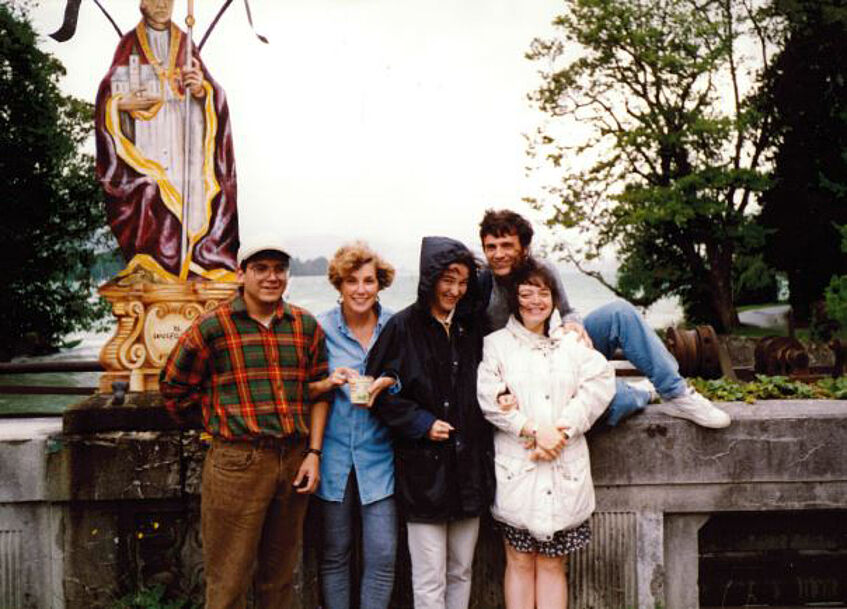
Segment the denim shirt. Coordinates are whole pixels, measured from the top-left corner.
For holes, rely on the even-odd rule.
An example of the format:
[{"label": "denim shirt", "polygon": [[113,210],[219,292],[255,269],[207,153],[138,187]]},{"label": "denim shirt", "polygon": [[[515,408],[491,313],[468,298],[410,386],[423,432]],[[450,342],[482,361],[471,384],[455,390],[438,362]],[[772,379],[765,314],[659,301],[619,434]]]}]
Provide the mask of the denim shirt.
[{"label": "denim shirt", "polygon": [[[369,408],[351,405],[348,384],[334,390],[334,396],[325,429],[321,462],[320,480],[316,495],[323,500],[338,502],[343,500],[348,477],[351,469],[355,469],[361,504],[366,505],[394,495],[394,453],[389,430],[375,416]],[[339,306],[319,315],[318,320],[325,333],[330,372],[340,366],[346,366],[364,374],[369,353],[383,327],[393,313],[378,305],[378,320],[367,350],[363,349],[347,326]]]}]

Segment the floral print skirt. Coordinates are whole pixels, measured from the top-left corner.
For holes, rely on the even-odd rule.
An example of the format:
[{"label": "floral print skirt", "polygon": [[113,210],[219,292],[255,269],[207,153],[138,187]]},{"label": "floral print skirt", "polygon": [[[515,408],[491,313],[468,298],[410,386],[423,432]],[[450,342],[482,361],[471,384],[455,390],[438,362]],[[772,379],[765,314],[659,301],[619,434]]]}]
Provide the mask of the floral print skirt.
[{"label": "floral print skirt", "polygon": [[555,532],[549,539],[543,540],[535,538],[527,529],[520,529],[501,522],[495,521],[498,527],[502,530],[504,537],[511,547],[519,552],[530,553],[535,553],[548,557],[561,557],[587,546],[591,538],[591,528],[587,520],[573,528]]}]

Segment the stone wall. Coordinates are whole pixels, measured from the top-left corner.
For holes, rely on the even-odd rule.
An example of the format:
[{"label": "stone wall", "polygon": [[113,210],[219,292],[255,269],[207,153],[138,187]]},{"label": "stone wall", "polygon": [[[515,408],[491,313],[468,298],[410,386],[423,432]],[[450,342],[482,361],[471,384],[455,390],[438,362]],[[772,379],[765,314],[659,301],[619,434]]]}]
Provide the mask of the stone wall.
[{"label": "stone wall", "polygon": [[[18,576],[5,581],[0,575],[0,607],[70,609],[111,607],[120,596],[143,585],[165,584],[173,595],[202,598],[202,574],[198,520],[199,477],[205,446],[198,431],[172,429],[156,399],[131,395],[127,405],[98,418],[89,411],[108,408],[102,398],[94,398],[83,408],[67,413],[63,430],[56,420],[0,433],[0,570],[17,565]],[[571,608],[620,609],[624,607],[690,609],[698,606],[699,533],[712,515],[762,511],[820,513],[847,509],[847,463],[842,454],[847,441],[847,402],[799,401],[723,405],[736,420],[728,430],[706,430],[687,422],[649,413],[634,417],[616,429],[591,432],[590,445],[598,505],[592,521],[594,537],[589,549],[574,558],[570,566]],[[502,547],[499,537],[486,520],[477,551],[472,608],[502,608]],[[309,513],[304,558],[298,573],[298,609],[313,609],[319,603],[316,568],[317,514]],[[406,547],[401,548],[394,607],[412,607]],[[109,431],[123,423],[134,431]]]}]

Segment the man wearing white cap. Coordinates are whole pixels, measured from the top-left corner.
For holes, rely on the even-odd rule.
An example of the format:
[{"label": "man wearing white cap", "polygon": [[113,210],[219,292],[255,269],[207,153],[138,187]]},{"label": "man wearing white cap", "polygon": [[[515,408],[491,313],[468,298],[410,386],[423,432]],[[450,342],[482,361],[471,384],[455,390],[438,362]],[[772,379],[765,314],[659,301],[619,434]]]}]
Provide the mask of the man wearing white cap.
[{"label": "man wearing white cap", "polygon": [[200,404],[205,428],[212,436],[212,445],[204,465],[201,494],[201,522],[206,588],[206,609],[244,607],[254,566],[257,562],[255,596],[259,609],[291,606],[293,571],[297,560],[308,496],[318,485],[320,455],[328,404],[322,397],[311,403],[307,384],[327,377],[327,358],[324,335],[315,318],[305,310],[281,300],[288,281],[289,256],[278,238],[271,236],[243,240],[237,256],[238,277],[243,286],[236,297],[200,317],[180,338],[161,375],[161,389],[168,409],[175,417],[187,407]]}]

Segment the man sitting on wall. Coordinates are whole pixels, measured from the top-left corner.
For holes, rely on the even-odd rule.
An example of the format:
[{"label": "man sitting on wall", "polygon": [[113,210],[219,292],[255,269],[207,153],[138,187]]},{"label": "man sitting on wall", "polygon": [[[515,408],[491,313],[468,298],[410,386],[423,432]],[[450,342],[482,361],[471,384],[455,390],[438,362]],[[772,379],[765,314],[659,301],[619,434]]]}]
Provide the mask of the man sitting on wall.
[{"label": "man sitting on wall", "polygon": [[[676,361],[636,309],[626,301],[617,301],[603,306],[588,314],[583,321],[569,303],[558,271],[547,261],[541,263],[553,269],[553,275],[558,281],[558,292],[561,296],[557,306],[563,318],[565,330],[577,333],[585,343],[591,345],[609,358],[618,347],[630,362],[646,375],[649,380],[633,383],[616,380],[616,393],[603,419],[611,427],[628,416],[644,409],[653,398],[662,397],[662,403],[653,407],[658,412],[690,420],[704,427],[723,428],[732,423],[729,415],[691,388],[679,374]],[[504,327],[509,315],[507,291],[510,287],[509,277],[529,254],[533,231],[531,224],[520,215],[510,210],[487,210],[480,225],[480,236],[488,267],[480,274],[490,332]]]}]

